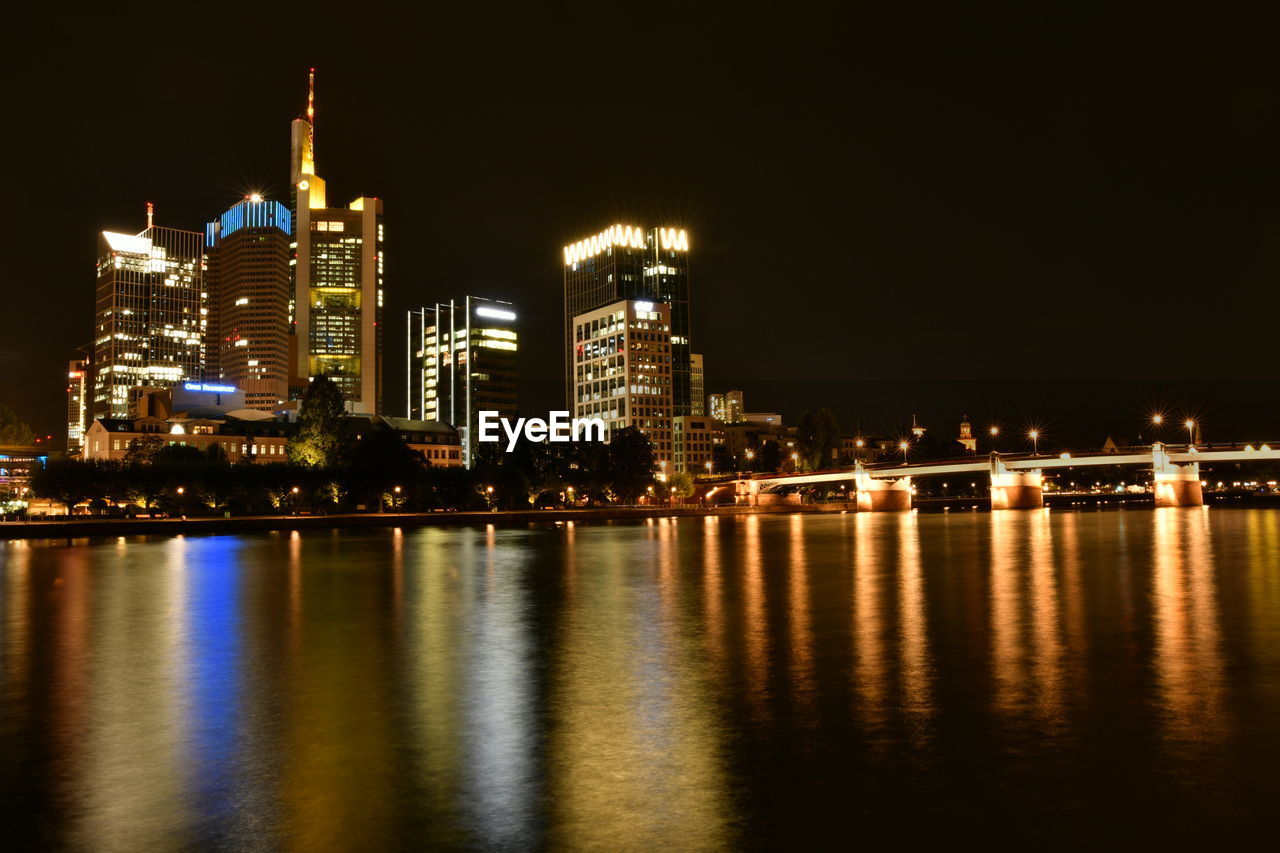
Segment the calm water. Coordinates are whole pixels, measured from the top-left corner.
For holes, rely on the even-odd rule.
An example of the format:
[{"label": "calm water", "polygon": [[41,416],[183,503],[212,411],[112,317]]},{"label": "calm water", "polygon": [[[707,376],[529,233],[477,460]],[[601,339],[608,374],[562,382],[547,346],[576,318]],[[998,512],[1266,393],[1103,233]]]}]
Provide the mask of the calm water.
[{"label": "calm water", "polygon": [[44,845],[105,850],[441,847],[605,849],[897,845],[936,838],[1044,846],[1058,842],[1214,838],[1257,828],[1280,792],[1280,513],[1269,510],[1175,510],[750,517],[511,529],[460,528],[138,539],[74,544],[0,543],[0,817],[9,848]]}]

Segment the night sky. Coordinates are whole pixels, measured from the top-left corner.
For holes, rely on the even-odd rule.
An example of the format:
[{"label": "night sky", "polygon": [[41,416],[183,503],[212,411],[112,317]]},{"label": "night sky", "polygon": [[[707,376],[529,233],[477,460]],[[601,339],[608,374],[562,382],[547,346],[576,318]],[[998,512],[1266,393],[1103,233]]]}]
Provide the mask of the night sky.
[{"label": "night sky", "polygon": [[44,434],[65,435],[65,362],[91,337],[97,230],[141,231],[150,199],[160,224],[194,229],[255,189],[287,203],[289,121],[304,109],[307,65],[317,65],[317,165],[335,204],[365,193],[385,198],[387,229],[386,398],[390,414],[403,414],[404,309],[466,293],[516,301],[523,319],[522,407],[530,414],[561,406],[561,246],[615,222],[683,225],[692,235],[693,347],[706,355],[709,391],[745,388],[750,410],[798,411],[827,404],[850,426],[892,434],[915,414],[948,434],[961,413],[1014,426],[1035,422],[1082,441],[1135,429],[1152,407],[1194,412],[1219,434],[1259,428],[1280,437],[1275,335],[1280,296],[1280,61],[1273,20],[1210,11],[1128,17],[1115,11],[930,9],[913,3],[893,17],[882,8],[598,3],[587,6],[420,4],[417,18],[389,18],[368,3],[341,6],[172,5],[10,17],[4,55],[7,151],[0,399]]}]

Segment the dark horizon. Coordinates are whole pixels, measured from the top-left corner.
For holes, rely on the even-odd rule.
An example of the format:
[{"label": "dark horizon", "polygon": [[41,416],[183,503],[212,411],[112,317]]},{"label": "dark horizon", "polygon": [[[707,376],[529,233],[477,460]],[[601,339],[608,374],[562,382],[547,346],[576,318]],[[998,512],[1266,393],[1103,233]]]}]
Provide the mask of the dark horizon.
[{"label": "dark horizon", "polygon": [[[690,229],[693,347],[707,358],[707,392],[744,388],[750,411],[781,411],[791,423],[803,408],[832,407],[850,428],[865,419],[883,433],[917,414],[949,432],[962,412],[979,421],[1079,424],[1106,434],[1137,431],[1146,408],[1195,411],[1221,431],[1280,430],[1270,321],[1280,303],[1280,186],[1273,158],[1280,136],[1280,79],[1267,38],[1275,22],[1168,12],[1159,20],[1080,10],[933,14],[932,27],[879,10],[693,10],[676,6],[639,18],[626,8],[590,7],[590,15],[502,11],[480,19],[450,7],[417,21],[377,18],[359,51],[296,38],[298,13],[257,8],[252,33],[238,16],[160,16],[90,11],[67,21],[36,11],[17,21],[5,71],[16,129],[17,192],[7,210],[9,333],[0,345],[0,401],[57,443],[65,431],[64,365],[91,336],[96,232],[142,230],[148,200],[159,224],[196,230],[252,190],[288,202],[288,124],[305,106],[307,66],[317,66],[317,167],[338,204],[363,193],[385,198],[388,254],[384,397],[389,414],[402,414],[405,310],[467,293],[516,302],[522,318],[522,410],[561,407],[561,246],[619,221]],[[127,62],[104,59],[106,45],[141,45]]]}]

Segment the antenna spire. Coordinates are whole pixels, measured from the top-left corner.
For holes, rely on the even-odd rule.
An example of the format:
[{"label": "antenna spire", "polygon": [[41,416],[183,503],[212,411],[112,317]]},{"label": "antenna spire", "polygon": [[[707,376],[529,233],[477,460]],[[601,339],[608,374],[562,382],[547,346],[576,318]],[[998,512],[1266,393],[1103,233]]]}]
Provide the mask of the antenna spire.
[{"label": "antenna spire", "polygon": [[149,229],[153,227],[154,210],[154,205],[151,201],[146,203],[147,213],[147,228]]},{"label": "antenna spire", "polygon": [[315,67],[310,67],[309,72],[308,88],[307,117],[308,122],[314,125],[315,79]]}]

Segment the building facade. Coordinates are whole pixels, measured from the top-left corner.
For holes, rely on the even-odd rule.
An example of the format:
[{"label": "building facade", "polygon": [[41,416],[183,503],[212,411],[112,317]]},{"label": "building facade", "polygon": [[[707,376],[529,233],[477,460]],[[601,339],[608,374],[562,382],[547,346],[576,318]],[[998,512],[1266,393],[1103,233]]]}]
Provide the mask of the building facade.
[{"label": "building facade", "polygon": [[705,379],[703,355],[695,353],[690,355],[690,388],[691,397],[690,414],[696,416],[707,416],[707,401],[705,389]]},{"label": "building facade", "polygon": [[713,458],[713,450],[717,431],[714,422],[708,416],[677,416],[673,420],[673,442],[674,470],[681,473],[700,474],[712,473],[714,469]]},{"label": "building facade", "polygon": [[67,453],[76,455],[81,451],[88,422],[90,375],[90,363],[84,359],[73,359],[68,364],[67,405]]},{"label": "building facade", "polygon": [[471,296],[409,311],[407,326],[407,418],[448,423],[457,428],[463,449],[463,460],[470,468],[476,449],[472,440],[480,411],[497,411],[500,417],[515,418],[518,406],[517,387],[519,339],[516,313],[511,303]]},{"label": "building facade", "polygon": [[289,367],[290,246],[293,216],[285,205],[254,195],[237,204],[206,226],[207,266],[206,277],[210,302],[209,337],[206,348],[208,363],[205,378],[235,386],[245,394],[245,407],[262,411],[275,411],[288,401]]},{"label": "building facade", "polygon": [[294,206],[293,315],[295,394],[313,377],[325,374],[340,387],[351,413],[377,414],[382,411],[382,322],[384,258],[383,203],[376,197],[359,197],[344,207],[328,207],[325,181],[316,174],[314,138],[314,91],[312,87],[306,116],[292,122],[291,174]]},{"label": "building facade", "polygon": [[130,388],[138,386],[170,386],[185,380],[202,378],[205,365],[205,343],[208,307],[203,272],[203,234],[151,225],[136,236],[108,231],[100,233],[97,269],[92,413],[94,417],[122,417],[126,412]]},{"label": "building facade", "polygon": [[743,422],[745,418],[744,399],[743,391],[730,391],[722,394],[713,394],[709,396],[709,407],[711,417],[725,424],[733,424]]},{"label": "building facade", "polygon": [[656,461],[663,470],[670,470],[673,451],[672,434],[672,354],[671,309],[669,305],[643,300],[623,300],[574,316],[571,326],[574,365],[572,413],[574,418],[601,418],[606,425],[606,441],[619,429],[636,426],[650,440]]},{"label": "building facade", "polygon": [[646,229],[615,224],[598,234],[563,247],[566,365],[566,392],[572,407],[576,380],[574,318],[624,300],[638,300],[666,304],[670,312],[672,372],[672,407],[676,415],[690,414],[692,410],[689,279],[689,240],[685,229],[663,227]]}]

